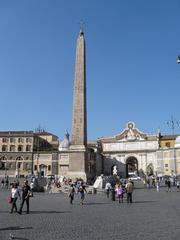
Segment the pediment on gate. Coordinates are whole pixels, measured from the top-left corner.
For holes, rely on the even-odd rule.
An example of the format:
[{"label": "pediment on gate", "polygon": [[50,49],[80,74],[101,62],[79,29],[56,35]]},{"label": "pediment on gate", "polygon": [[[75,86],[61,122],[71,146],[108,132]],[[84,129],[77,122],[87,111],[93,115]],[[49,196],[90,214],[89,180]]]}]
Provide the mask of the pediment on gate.
[{"label": "pediment on gate", "polygon": [[119,134],[115,136],[115,139],[118,141],[132,141],[141,140],[145,140],[147,139],[147,135],[139,130],[140,129],[135,128],[135,124],[132,122],[128,122],[127,125],[127,127]]}]

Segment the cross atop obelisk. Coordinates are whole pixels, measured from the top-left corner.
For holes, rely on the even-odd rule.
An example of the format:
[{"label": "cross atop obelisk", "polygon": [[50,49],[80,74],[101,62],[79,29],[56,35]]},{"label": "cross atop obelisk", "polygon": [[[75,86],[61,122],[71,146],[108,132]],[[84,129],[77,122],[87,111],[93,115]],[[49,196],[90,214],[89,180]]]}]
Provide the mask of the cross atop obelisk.
[{"label": "cross atop obelisk", "polygon": [[84,34],[81,22],[80,28],[80,32],[77,40],[76,51],[75,73],[74,86],[73,110],[72,129],[72,139],[71,144],[74,145],[81,145],[86,146],[87,144],[87,120],[86,99],[86,64],[85,47],[85,43]]}]

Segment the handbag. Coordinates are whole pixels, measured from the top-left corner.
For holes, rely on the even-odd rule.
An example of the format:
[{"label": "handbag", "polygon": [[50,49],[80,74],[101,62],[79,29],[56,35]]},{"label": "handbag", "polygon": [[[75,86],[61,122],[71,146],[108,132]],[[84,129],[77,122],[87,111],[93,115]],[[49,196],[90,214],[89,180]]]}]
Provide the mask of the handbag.
[{"label": "handbag", "polygon": [[33,192],[31,190],[28,195],[29,197],[33,197]]},{"label": "handbag", "polygon": [[12,196],[11,198],[11,194],[8,198],[8,202],[10,205],[13,201]]}]

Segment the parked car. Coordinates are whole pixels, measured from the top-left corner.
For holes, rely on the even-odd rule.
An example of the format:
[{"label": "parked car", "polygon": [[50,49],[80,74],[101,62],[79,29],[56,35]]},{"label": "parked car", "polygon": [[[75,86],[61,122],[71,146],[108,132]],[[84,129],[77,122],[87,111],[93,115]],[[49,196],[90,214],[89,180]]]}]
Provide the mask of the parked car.
[{"label": "parked car", "polygon": [[141,177],[140,177],[136,175],[131,175],[133,176],[129,177],[130,180],[135,181],[141,180]]}]

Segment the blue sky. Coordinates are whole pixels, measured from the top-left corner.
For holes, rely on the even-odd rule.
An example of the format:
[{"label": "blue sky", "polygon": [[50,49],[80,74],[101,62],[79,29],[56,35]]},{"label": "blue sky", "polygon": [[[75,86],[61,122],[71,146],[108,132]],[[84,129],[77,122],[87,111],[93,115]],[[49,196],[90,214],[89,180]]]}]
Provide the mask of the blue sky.
[{"label": "blue sky", "polygon": [[115,135],[122,131],[128,121],[133,121],[140,130],[147,133],[156,133],[159,127],[163,133],[170,133],[166,123],[172,116],[180,122],[180,110],[179,106],[180,100],[180,66],[176,62],[177,56],[180,52],[180,0],[154,0],[149,1],[139,0],[85,0],[33,0],[29,1],[21,0],[8,0],[0,2],[0,71],[1,93],[0,99],[1,119],[0,130],[34,130],[39,124],[47,130],[57,135],[62,139],[66,129],[71,133],[73,90],[75,55],[76,40],[79,32],[79,22],[83,19],[86,42],[87,58],[87,97],[88,119],[88,139],[95,139],[102,136],[110,136]]}]

